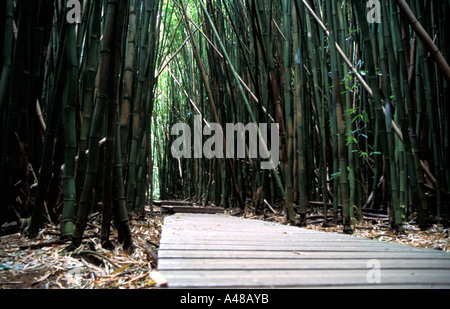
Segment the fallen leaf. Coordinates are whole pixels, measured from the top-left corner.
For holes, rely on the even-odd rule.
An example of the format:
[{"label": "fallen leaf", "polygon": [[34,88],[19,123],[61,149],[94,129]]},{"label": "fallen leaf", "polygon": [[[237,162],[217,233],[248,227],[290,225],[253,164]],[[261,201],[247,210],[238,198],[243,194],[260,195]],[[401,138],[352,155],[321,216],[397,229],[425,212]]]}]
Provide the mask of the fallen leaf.
[{"label": "fallen leaf", "polygon": [[164,276],[157,271],[154,270],[150,272],[150,278],[160,287],[168,287],[168,283]]},{"label": "fallen leaf", "polygon": [[33,286],[38,284],[46,280],[51,274],[51,273],[49,270],[45,275],[40,278],[32,284]]}]

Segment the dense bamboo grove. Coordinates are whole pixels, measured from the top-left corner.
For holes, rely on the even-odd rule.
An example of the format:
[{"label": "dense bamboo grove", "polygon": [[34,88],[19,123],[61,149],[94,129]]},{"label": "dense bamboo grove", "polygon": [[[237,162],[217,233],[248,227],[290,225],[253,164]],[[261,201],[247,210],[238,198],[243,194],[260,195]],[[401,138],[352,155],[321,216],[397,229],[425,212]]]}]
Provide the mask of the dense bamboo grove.
[{"label": "dense bamboo grove", "polygon": [[[105,246],[109,244],[111,224],[117,229],[120,241],[127,247],[132,243],[129,220],[133,217],[144,217],[147,204],[151,207],[153,198],[182,199],[244,209],[249,206],[258,214],[268,211],[283,211],[288,222],[304,226],[308,213],[321,212],[326,222],[342,223],[348,233],[366,208],[390,213],[391,228],[401,233],[403,221],[415,220],[423,229],[433,222],[448,224],[450,199],[449,132],[449,68],[446,61],[450,49],[448,35],[450,1],[427,1],[235,0],[169,1],[147,0],[63,1],[3,0],[0,5],[1,76],[0,81],[1,152],[0,173],[0,216],[2,224],[16,220],[29,221],[28,233],[33,237],[47,223],[60,224],[62,237],[71,237],[74,248],[80,244],[91,213],[102,213],[101,241]],[[171,150],[176,137],[171,130],[176,123],[187,123],[194,132],[204,133],[200,147],[210,142],[210,124],[278,124],[280,164],[273,170],[260,168],[263,158],[253,156],[248,133],[244,155],[174,159]],[[78,2],[82,13],[76,23],[69,21]],[[225,139],[212,148],[227,151]],[[193,155],[197,149],[183,149]]]},{"label": "dense bamboo grove", "polygon": [[[390,214],[392,228],[401,233],[403,221],[415,220],[423,229],[436,220],[442,224],[449,216],[448,123],[448,65],[445,60],[449,51],[446,26],[449,1],[256,1],[237,1],[197,1],[188,3],[177,1],[168,12],[171,21],[164,29],[170,28],[171,44],[162,46],[167,59],[160,64],[159,90],[154,124],[161,134],[156,134],[156,159],[163,198],[189,198],[202,203],[210,202],[228,207],[252,207],[258,213],[269,211],[269,204],[285,212],[288,221],[303,225],[308,213],[317,211],[325,215],[325,223],[331,221],[343,223],[346,231],[351,232],[351,225],[362,218],[363,209],[381,210]],[[236,156],[230,165],[228,158],[198,159],[171,159],[170,148],[177,136],[169,136],[169,129],[177,122],[189,123],[194,129],[193,118],[199,115],[204,118],[204,128],[209,123],[278,123],[280,128],[280,164],[275,171],[262,170],[258,161],[251,158],[248,148],[245,159]],[[210,136],[206,134],[202,142],[207,143]]]},{"label": "dense bamboo grove", "polygon": [[153,169],[151,157],[151,127],[156,81],[154,73],[159,46],[159,29],[161,21],[158,17],[163,5],[161,1],[33,1],[29,0],[17,1],[2,1],[2,38],[3,46],[1,92],[2,141],[1,148],[1,222],[10,222],[13,217],[30,218],[27,230],[31,236],[37,235],[45,223],[60,224],[62,237],[71,237],[74,246],[79,246],[91,213],[102,213],[101,240],[106,247],[109,243],[111,222],[118,231],[119,240],[126,248],[132,244],[129,221],[130,216],[143,216]]}]

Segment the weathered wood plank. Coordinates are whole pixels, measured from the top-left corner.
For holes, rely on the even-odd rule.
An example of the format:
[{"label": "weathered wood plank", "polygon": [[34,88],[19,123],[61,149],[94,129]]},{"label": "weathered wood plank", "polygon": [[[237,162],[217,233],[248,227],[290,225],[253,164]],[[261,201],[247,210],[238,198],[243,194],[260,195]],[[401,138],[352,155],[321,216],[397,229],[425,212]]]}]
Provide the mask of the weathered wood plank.
[{"label": "weathered wood plank", "polygon": [[162,214],[163,213],[169,214],[184,213],[190,213],[211,214],[221,214],[225,213],[223,208],[213,207],[201,207],[189,206],[167,205],[162,205],[160,209]]},{"label": "weathered wood plank", "polygon": [[[379,284],[374,285],[352,285],[330,286],[321,286],[320,289],[345,289],[349,290],[360,289],[394,289],[398,290],[407,289],[421,290],[428,289],[449,289],[450,287],[448,285],[430,284],[416,284],[412,285],[396,284],[389,285]],[[318,287],[313,286],[309,287],[307,286],[302,288],[309,289],[307,288],[313,289]],[[298,288],[296,287],[282,287],[287,289],[294,288]]]},{"label": "weathered wood plank", "polygon": [[153,203],[155,205],[192,205],[192,202],[182,201],[163,200],[162,200],[154,200]]},{"label": "weathered wood plank", "polygon": [[[371,283],[368,270],[260,270],[217,270],[213,271],[209,270],[181,271],[166,270],[163,273],[169,283],[169,287],[232,287],[236,286],[253,287],[272,287],[295,286],[299,287],[308,286],[342,286],[349,285],[376,286],[376,283]],[[450,270],[425,270],[410,269],[406,270],[386,270],[381,272],[380,283],[387,285],[401,285],[432,284],[449,285]]]},{"label": "weathered wood plank", "polygon": [[401,251],[418,252],[423,251],[419,248],[409,247],[386,246],[382,244],[378,245],[363,244],[365,245],[351,245],[347,243],[344,243],[340,245],[335,243],[327,246],[315,243],[306,245],[290,244],[277,244],[272,246],[268,246],[264,244],[250,243],[252,244],[229,244],[225,245],[219,244],[192,244],[188,243],[178,244],[168,244],[164,243],[160,245],[160,250],[201,250],[224,251],[244,250],[273,251],[286,251],[309,252],[353,252],[357,251],[376,252],[391,252],[393,253]]},{"label": "weathered wood plank", "polygon": [[383,242],[334,233],[325,233],[256,220],[248,220],[221,215],[178,214],[165,219],[158,256],[158,269],[167,279],[170,287],[198,288],[203,287],[306,287],[349,287],[374,288],[368,277],[372,271],[377,271],[381,278],[378,287],[431,287],[450,288],[450,254],[439,251]]},{"label": "weathered wood plank", "polygon": [[347,259],[351,258],[366,259],[384,259],[388,258],[395,259],[402,259],[406,262],[410,259],[420,259],[424,260],[437,259],[448,259],[448,254],[436,252],[438,254],[425,254],[422,252],[397,251],[394,256],[391,252],[365,252],[361,251],[335,252],[323,252],[311,251],[313,252],[286,250],[287,251],[243,250],[224,251],[202,250],[159,250],[158,255],[159,259],[168,259],[172,258],[176,259],[183,258],[221,258],[230,260],[233,259],[293,259],[308,259],[312,258],[319,259]]},{"label": "weathered wood plank", "polygon": [[[320,259],[315,258],[305,259],[244,259],[204,259],[206,258],[192,259],[181,258],[177,259],[159,259],[158,268],[160,270],[309,270],[350,269],[360,269],[365,270],[373,268],[372,259]],[[431,259],[425,262],[421,259],[409,259],[406,264],[404,259],[384,259],[379,261],[380,269],[441,269],[450,270],[450,260],[441,260]]]},{"label": "weathered wood plank", "polygon": [[277,241],[274,239],[269,240],[265,239],[258,241],[255,239],[250,240],[246,239],[225,239],[211,240],[195,239],[189,238],[189,243],[181,243],[173,239],[169,239],[163,243],[165,247],[166,245],[169,249],[173,246],[178,246],[182,245],[191,246],[195,246],[199,249],[203,246],[212,248],[216,247],[225,248],[232,248],[246,246],[257,247],[261,246],[278,250],[278,247],[289,246],[290,248],[301,247],[354,247],[358,248],[363,247],[377,247],[391,249],[414,249],[419,251],[423,251],[422,248],[418,248],[404,245],[399,247],[398,244],[388,243],[376,241],[355,241],[333,240],[314,240],[292,239],[285,239]]}]

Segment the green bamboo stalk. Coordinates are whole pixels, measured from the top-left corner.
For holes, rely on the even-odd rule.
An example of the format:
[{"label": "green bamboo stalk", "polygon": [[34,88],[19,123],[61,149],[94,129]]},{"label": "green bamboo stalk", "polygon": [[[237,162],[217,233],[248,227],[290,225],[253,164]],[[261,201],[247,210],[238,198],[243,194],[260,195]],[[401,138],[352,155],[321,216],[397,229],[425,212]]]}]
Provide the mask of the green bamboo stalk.
[{"label": "green bamboo stalk", "polygon": [[120,83],[119,78],[121,71],[122,34],[125,22],[125,15],[128,5],[128,1],[121,1],[117,4],[108,3],[108,10],[114,10],[113,36],[110,45],[104,46],[110,49],[110,65],[109,69],[112,76],[109,80],[105,90],[112,94],[108,97],[107,106],[107,115],[105,151],[105,167],[103,183],[104,188],[103,197],[102,223],[100,236],[103,246],[111,246],[109,239],[110,233],[110,226],[113,214],[113,189],[114,169],[116,126],[116,121],[119,110],[119,87]]},{"label": "green bamboo stalk", "polygon": [[[314,34],[309,16],[307,13],[306,27],[307,25],[307,39],[309,43],[308,48],[310,58],[310,68],[312,75],[312,99],[316,105],[316,111],[318,115],[318,125],[320,137],[318,141],[320,145],[320,164],[318,168],[319,174],[319,180],[318,187],[322,189],[322,199],[324,206],[324,216],[326,217],[327,193],[327,186],[326,155],[325,155],[327,146],[325,134],[325,119],[324,106],[321,105],[322,101],[319,94],[319,72],[320,68],[319,53],[320,47],[318,39]],[[326,220],[325,218],[324,223],[326,226]]]},{"label": "green bamboo stalk", "polygon": [[141,113],[143,106],[144,87],[145,87],[147,78],[146,73],[146,69],[148,66],[148,31],[151,17],[152,1],[146,0],[144,6],[144,16],[142,20],[142,31],[139,44],[140,48],[138,59],[138,67],[140,73],[138,77],[132,117],[131,134],[132,137],[128,161],[128,177],[126,193],[128,213],[129,212],[133,211],[135,203],[135,192],[137,184],[136,174],[138,161],[137,160],[142,127],[141,126]]},{"label": "green bamboo stalk", "polygon": [[[139,202],[136,203],[135,208],[135,212],[141,216],[139,217],[145,217],[145,193],[149,187],[148,178],[152,176],[153,170],[152,165],[153,159],[151,155],[150,145],[151,133],[151,122],[154,105],[155,95],[154,91],[155,85],[156,60],[156,56],[158,51],[158,46],[159,38],[156,29],[159,29],[161,20],[156,17],[158,17],[159,1],[152,1],[150,29],[148,44],[149,62],[147,71],[149,76],[147,86],[145,105],[143,111],[144,115],[143,124],[144,130],[142,131],[143,141],[143,146],[141,152],[140,168],[142,169],[142,176],[138,178],[141,186],[138,192],[141,198]],[[150,206],[152,207],[151,197],[150,200]]]},{"label": "green bamboo stalk", "polygon": [[136,73],[137,40],[137,22],[139,11],[137,6],[141,1],[130,0],[129,6],[128,29],[128,46],[125,58],[124,78],[123,87],[123,101],[121,105],[121,120],[120,124],[121,126],[121,144],[122,162],[127,162],[127,152],[128,136],[130,115],[132,110],[133,96],[133,86]]},{"label": "green bamboo stalk", "polygon": [[[348,165],[348,159],[347,149],[345,143],[345,126],[344,117],[341,100],[341,87],[339,78],[338,59],[337,52],[335,46],[336,39],[334,37],[334,33],[333,29],[329,29],[330,33],[331,57],[331,63],[333,83],[333,97],[334,107],[336,110],[336,119],[338,134],[338,153],[340,164],[339,163],[340,173],[339,177],[341,196],[342,196],[343,212],[342,211],[343,216],[344,232],[348,233],[352,233],[350,218],[349,191],[348,173],[347,169]],[[332,13],[334,10],[330,0],[327,0],[327,14],[330,21],[334,20]]]},{"label": "green bamboo stalk", "polygon": [[[210,23],[214,33],[219,43],[224,55],[228,61],[230,69],[234,76],[237,84],[239,84],[240,80],[229,57],[226,49],[223,44],[223,43],[214,26],[205,8],[201,2],[202,8]],[[256,118],[244,92],[243,87],[239,87],[241,94],[249,115],[253,123],[257,123]],[[281,182],[278,174],[275,169],[272,169],[272,174],[274,175],[277,184],[281,191],[284,198],[286,197],[286,193],[281,188]],[[259,141],[262,147],[264,152],[268,153],[267,146],[258,127]],[[287,214],[288,218],[287,219],[292,222],[295,220],[295,213],[293,208],[288,208]]]},{"label": "green bamboo stalk", "polygon": [[66,48],[67,70],[66,103],[64,110],[64,127],[65,147],[64,172],[63,185],[64,203],[61,221],[61,233],[63,238],[72,235],[74,225],[76,192],[75,181],[75,160],[77,149],[76,122],[75,124],[76,114],[75,108],[77,103],[78,64],[75,31],[75,24],[66,23]]},{"label": "green bamboo stalk", "polygon": [[[385,42],[389,43],[387,50],[390,55],[389,59],[391,68],[394,65],[395,61],[399,64],[399,70],[392,70],[393,80],[393,87],[396,98],[405,98],[408,113],[406,116],[406,111],[402,108],[397,108],[399,115],[403,136],[408,137],[407,133],[409,132],[409,138],[404,138],[405,148],[409,169],[408,174],[411,180],[413,189],[420,202],[420,207],[417,208],[418,214],[419,224],[423,229],[428,225],[426,217],[427,203],[423,190],[423,175],[420,169],[420,160],[417,147],[417,141],[415,133],[412,128],[412,124],[415,123],[414,115],[414,111],[412,107],[412,100],[408,89],[402,92],[400,88],[402,81],[404,81],[403,85],[405,86],[408,80],[406,76],[407,72],[404,57],[397,56],[393,53],[397,50],[399,55],[403,55],[403,47],[400,41],[395,46],[389,39],[391,32],[398,38],[400,38],[398,27],[399,27],[398,23],[394,22],[391,29],[385,28],[385,34],[388,38]],[[383,8],[385,15],[388,12],[386,4]]]},{"label": "green bamboo stalk", "polygon": [[[295,220],[295,212],[293,206],[293,187],[292,182],[293,154],[293,111],[291,99],[292,95],[291,78],[291,21],[292,18],[291,13],[291,0],[282,0],[283,20],[283,31],[286,39],[283,45],[283,54],[284,78],[285,82],[284,87],[284,107],[287,132],[287,160],[284,161],[286,197],[286,201],[285,199],[288,220],[292,222]],[[300,217],[301,225],[305,225],[306,213],[301,212]]]},{"label": "green bamboo stalk", "polygon": [[59,35],[59,42],[57,52],[57,70],[55,76],[56,84],[52,91],[49,100],[49,112],[42,153],[40,168],[40,172],[38,178],[38,187],[35,199],[35,204],[32,215],[32,219],[28,231],[29,235],[33,237],[38,235],[39,231],[43,224],[45,218],[44,214],[48,215],[48,210],[46,204],[47,191],[51,178],[51,168],[54,143],[59,120],[61,116],[62,104],[55,103],[62,100],[66,77],[66,66],[63,61],[66,48],[65,47],[65,27],[63,27],[61,32]]},{"label": "green bamboo stalk", "polygon": [[128,213],[126,205],[124,182],[123,181],[123,172],[120,137],[121,139],[121,128],[120,121],[117,121],[116,126],[116,130],[115,155],[114,160],[115,164],[114,173],[114,203],[113,207],[115,223],[118,231],[118,239],[119,243],[123,244],[123,248],[127,249],[131,249],[133,244],[132,241],[131,227],[130,226]]},{"label": "green bamboo stalk", "polygon": [[110,66],[111,52],[113,40],[116,8],[117,4],[115,0],[109,0],[106,12],[105,24],[103,38],[99,71],[99,85],[89,138],[89,155],[84,184],[80,199],[80,204],[78,208],[77,219],[72,238],[72,247],[78,248],[81,243],[85,229],[87,225],[87,221],[90,210],[90,197],[98,174],[99,160],[99,142],[102,137],[100,134],[103,126],[103,121],[106,105],[111,94],[110,81]]},{"label": "green bamboo stalk", "polygon": [[87,152],[89,134],[92,122],[93,112],[95,105],[95,97],[96,77],[98,72],[100,32],[101,20],[101,13],[102,5],[98,0],[93,2],[94,7],[89,29],[89,45],[86,58],[85,77],[83,96],[82,104],[83,103],[82,119],[79,138],[78,141],[78,156],[76,176],[76,190],[77,188],[76,201],[78,206],[83,187],[87,161],[86,150]]},{"label": "green bamboo stalk", "polygon": [[10,79],[12,68],[12,60],[13,38],[13,25],[14,21],[13,10],[13,0],[7,0],[5,4],[5,29],[3,50],[2,57],[3,68],[2,70],[0,82],[0,112],[3,111],[9,87]]},{"label": "green bamboo stalk", "polygon": [[89,20],[92,14],[91,9],[92,9],[91,2],[89,1],[82,1],[82,19],[77,31],[76,43],[77,55],[77,59],[78,63],[80,63],[81,57],[81,52],[84,38],[86,37],[87,31],[89,24]]},{"label": "green bamboo stalk", "polygon": [[[200,71],[202,78],[208,97],[210,104],[211,109],[215,120],[218,124],[222,123],[219,118],[217,110],[217,106],[215,102],[214,97],[211,91],[210,85],[203,69],[203,65],[198,49],[197,45],[194,40],[193,33],[190,26],[189,21],[184,4],[181,4],[181,8],[185,19],[186,24],[191,40],[192,46],[194,50],[194,55],[197,62],[197,65]],[[232,168],[232,164],[231,160],[226,160],[231,166],[231,173],[233,185],[233,189],[236,195],[237,200],[240,207],[243,208],[243,202],[239,190],[237,186],[236,180],[234,172]],[[212,28],[215,29],[214,25],[209,16],[202,2],[201,4],[204,12],[210,22]],[[226,154],[226,142],[224,138],[223,143],[223,149]],[[220,43],[220,38],[214,29],[219,41]]]},{"label": "green bamboo stalk", "polygon": [[293,15],[293,33],[295,68],[294,77],[295,75],[295,95],[294,99],[297,118],[297,147],[296,147],[298,154],[298,180],[299,202],[299,209],[300,213],[306,213],[308,204],[307,189],[307,180],[305,174],[305,133],[304,109],[303,105],[305,104],[301,96],[301,92],[303,88],[301,72],[303,71],[301,67],[301,47],[302,49],[299,31],[300,25],[298,19],[298,15],[302,15],[302,11],[298,12],[296,8],[292,13]]},{"label": "green bamboo stalk", "polygon": [[[401,233],[402,231],[402,221],[400,205],[399,194],[397,163],[395,156],[395,137],[392,130],[392,121],[395,119],[391,101],[388,96],[390,92],[388,87],[389,83],[385,82],[383,85],[386,97],[384,101],[386,113],[386,131],[388,142],[388,150],[386,162],[389,162],[386,167],[389,172],[388,182],[389,186],[391,203],[391,225],[394,231]],[[380,47],[381,71],[383,76],[392,76],[391,83],[394,85],[399,83],[398,79],[397,70],[395,66],[395,58],[393,58],[393,54],[391,36],[387,37],[390,33],[388,25],[388,19],[383,18],[384,23],[381,25],[382,29],[381,31],[386,36],[384,41],[380,39]],[[401,101],[397,100],[397,111],[401,120],[404,114],[401,108]],[[389,63],[385,60],[384,51],[385,47],[387,51]]]},{"label": "green bamboo stalk", "polygon": [[28,107],[27,130],[26,135],[21,134],[22,139],[25,135],[27,139],[25,142],[30,145],[27,151],[27,156],[31,159],[30,163],[34,166],[38,166],[39,162],[39,156],[41,152],[41,143],[39,131],[34,129],[34,125],[37,120],[36,106],[37,102],[41,100],[43,92],[42,85],[42,78],[44,75],[44,66],[46,59],[45,54],[41,52],[47,47],[50,35],[54,12],[54,3],[49,0],[43,0],[38,3],[33,2],[32,10],[38,13],[33,15],[37,18],[32,20],[30,29],[31,45],[33,47],[30,51],[30,82],[28,90],[29,94],[27,103]]},{"label": "green bamboo stalk", "polygon": [[[2,57],[3,66],[0,81],[0,116],[3,117],[5,107],[9,105],[8,103],[10,84],[10,79],[12,72],[12,59],[13,37],[13,0],[8,0],[5,4],[5,26],[4,43]],[[0,169],[2,176],[0,182],[0,196],[3,201],[9,201],[9,190],[8,180],[9,174],[8,169],[9,161],[5,155],[7,156],[6,151],[6,142],[5,144],[2,136],[2,141],[0,149],[1,153],[1,161]],[[0,223],[3,223],[6,211],[6,207],[0,207]],[[3,131],[8,128],[2,126],[0,132],[5,132]]]},{"label": "green bamboo stalk", "polygon": [[[426,111],[428,121],[430,125],[430,133],[432,141],[432,146],[433,158],[435,169],[435,174],[437,179],[435,184],[436,188],[436,207],[437,217],[438,223],[441,223],[442,218],[443,204],[441,188],[441,181],[442,177],[440,177],[441,171],[439,167],[443,165],[440,154],[440,146],[438,141],[437,132],[438,132],[435,119],[436,115],[435,109],[433,109],[433,104],[431,92],[431,85],[429,75],[430,77],[429,68],[429,62],[426,57],[423,57],[423,62],[421,62],[419,70],[423,69],[423,84],[425,93],[427,93],[425,97]],[[419,48],[421,53],[423,53],[423,44]]]},{"label": "green bamboo stalk", "polygon": [[[322,96],[322,99],[319,99],[319,85],[318,76],[314,76],[315,80],[316,78],[317,88],[315,91],[315,95],[318,105],[318,109],[320,128],[321,152],[321,175],[322,181],[321,185],[322,191],[322,196],[323,210],[324,220],[323,225],[328,226],[327,212],[328,198],[328,170],[327,157],[328,139],[326,129],[328,124],[326,116],[327,112],[325,100],[327,99],[324,93]],[[321,36],[322,45],[318,43],[319,38],[316,38],[316,61],[318,62],[320,54],[324,60],[326,58],[324,45],[323,34]],[[321,74],[325,76],[323,78],[327,84],[328,83],[328,79],[325,72],[329,71],[327,70],[323,71],[323,68]],[[322,84],[320,87],[323,89],[328,89],[327,85]],[[317,69],[320,70],[320,65],[319,63]],[[321,54],[317,53],[321,48]]]},{"label": "green bamboo stalk", "polygon": [[[265,8],[263,4],[257,2],[259,9],[258,13],[261,23],[257,22],[257,33],[258,43],[262,52],[261,54],[263,62],[268,73],[268,79],[271,89],[271,97],[276,116],[276,120],[279,125],[281,149],[283,164],[287,159],[286,130],[282,106],[280,91],[280,86],[278,81],[275,63],[273,55],[273,38],[268,30],[274,28],[268,26],[270,23],[270,8]],[[282,186],[280,177],[275,174],[275,182],[285,201],[286,199],[286,194],[284,186]],[[264,31],[261,36],[261,26],[264,26]],[[284,169],[281,169],[283,178],[285,178]],[[253,18],[256,19],[257,15],[253,13]]]},{"label": "green bamboo stalk", "polygon": [[[341,94],[342,100],[345,101],[344,108],[345,106],[344,119],[345,127],[348,169],[349,193],[349,216],[352,223],[354,220],[354,210],[358,208],[355,199],[356,192],[355,165],[355,158],[356,138],[354,138],[354,132],[352,124],[352,118],[353,104],[351,99],[350,86],[350,82],[353,78],[351,74],[346,74],[343,67],[341,65],[340,74],[345,77],[343,85],[345,90]],[[338,9],[336,22],[339,25],[337,31],[339,43],[342,47],[345,54],[349,54],[349,49],[347,46],[346,41],[348,37],[347,26],[344,21],[343,11]],[[347,8],[341,1],[337,2],[337,7]]]},{"label": "green bamboo stalk", "polygon": [[434,43],[432,39],[425,30],[419,22],[405,0],[396,0],[398,6],[410,24],[413,29],[417,34],[423,42],[425,47],[427,48],[441,71],[447,82],[450,82],[450,68],[446,60],[443,56],[441,52]]}]

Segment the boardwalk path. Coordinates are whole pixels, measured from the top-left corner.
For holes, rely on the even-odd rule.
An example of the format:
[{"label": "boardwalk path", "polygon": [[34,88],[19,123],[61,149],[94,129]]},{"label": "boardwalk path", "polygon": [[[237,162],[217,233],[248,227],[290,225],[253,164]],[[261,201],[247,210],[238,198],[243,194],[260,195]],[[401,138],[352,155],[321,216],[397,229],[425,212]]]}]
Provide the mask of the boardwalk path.
[{"label": "boardwalk path", "polygon": [[158,266],[159,271],[167,280],[170,288],[237,288],[256,287],[261,288],[284,287],[299,287],[390,288],[450,288],[450,254],[430,249],[425,249],[332,233],[319,232],[255,220],[248,220],[223,215],[187,214],[176,214],[165,219],[160,246]]}]

